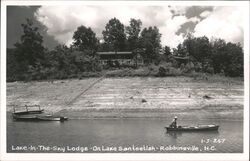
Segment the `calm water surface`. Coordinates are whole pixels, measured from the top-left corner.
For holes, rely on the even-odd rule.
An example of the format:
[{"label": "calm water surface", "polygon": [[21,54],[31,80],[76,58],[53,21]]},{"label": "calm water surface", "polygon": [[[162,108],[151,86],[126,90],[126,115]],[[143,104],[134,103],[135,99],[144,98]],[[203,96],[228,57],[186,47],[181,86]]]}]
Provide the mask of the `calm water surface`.
[{"label": "calm water surface", "polygon": [[[142,152],[143,151],[136,151],[140,148],[146,148],[143,152],[153,152],[168,153],[177,152],[208,153],[212,152],[217,153],[243,153],[243,121],[209,120],[179,120],[179,124],[184,125],[209,124],[220,124],[219,132],[192,132],[166,133],[164,127],[170,123],[172,119],[99,119],[71,120],[64,122],[15,122],[9,115],[7,122],[7,152],[31,152],[33,153],[42,152],[46,153],[50,152],[54,153],[65,152],[89,153],[94,152],[121,152],[116,150],[121,147],[122,152]],[[198,151],[179,149],[171,149],[171,147],[181,147],[198,148]]]}]

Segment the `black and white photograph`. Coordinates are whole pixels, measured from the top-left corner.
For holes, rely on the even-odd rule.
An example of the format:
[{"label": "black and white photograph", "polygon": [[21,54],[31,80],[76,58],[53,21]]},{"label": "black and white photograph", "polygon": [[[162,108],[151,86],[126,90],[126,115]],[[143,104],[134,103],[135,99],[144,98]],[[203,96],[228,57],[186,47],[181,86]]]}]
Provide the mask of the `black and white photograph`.
[{"label": "black and white photograph", "polygon": [[[67,1],[3,1],[1,8],[1,43],[1,150],[2,160],[13,160],[13,156],[25,156],[14,158],[18,160],[23,160],[31,154],[34,160],[41,160],[45,156],[49,160],[54,160],[48,154],[55,154],[57,160],[65,160],[64,155],[77,156],[85,160],[107,160],[104,154],[111,156],[123,155],[119,160],[127,160],[150,159],[151,155],[160,160],[178,160],[177,156],[187,159],[187,154],[191,154],[195,160],[211,159],[245,161],[249,158],[249,73],[249,2],[245,1],[218,1],[214,2],[206,1],[197,2],[191,1],[178,2],[166,1],[76,1],[71,2]],[[99,154],[104,156],[95,158]],[[42,157],[37,159],[36,154]]]}]

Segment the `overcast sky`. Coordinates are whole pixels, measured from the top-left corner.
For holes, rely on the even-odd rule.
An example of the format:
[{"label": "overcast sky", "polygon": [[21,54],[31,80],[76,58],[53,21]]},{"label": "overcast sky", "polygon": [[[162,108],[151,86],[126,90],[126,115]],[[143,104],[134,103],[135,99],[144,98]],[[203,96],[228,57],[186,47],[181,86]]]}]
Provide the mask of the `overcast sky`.
[{"label": "overcast sky", "polygon": [[236,43],[238,42],[243,43],[243,13],[243,9],[239,7],[190,6],[186,7],[182,6],[113,6],[46,6],[18,7],[12,6],[7,8],[7,41],[8,47],[12,47],[14,43],[18,41],[22,32],[21,23],[25,23],[25,18],[32,18],[35,22],[36,26],[39,26],[40,30],[44,37],[44,42],[45,46],[52,48],[58,44],[63,44],[70,45],[72,42],[72,36],[77,27],[81,25],[91,27],[100,39],[102,38],[102,32],[105,28],[106,23],[112,18],[117,17],[124,25],[128,25],[130,18],[141,19],[142,23],[142,27],[157,26],[159,29],[162,36],[161,41],[163,45],[167,45],[173,48],[182,42],[187,33],[192,32],[194,36],[203,36],[221,38]]}]

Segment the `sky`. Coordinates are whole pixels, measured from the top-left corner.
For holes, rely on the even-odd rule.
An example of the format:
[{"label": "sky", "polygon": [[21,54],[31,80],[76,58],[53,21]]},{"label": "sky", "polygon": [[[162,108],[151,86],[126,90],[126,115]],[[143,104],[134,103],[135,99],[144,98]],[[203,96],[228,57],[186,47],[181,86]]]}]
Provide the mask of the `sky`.
[{"label": "sky", "polygon": [[131,18],[140,19],[142,22],[142,28],[153,26],[157,26],[161,34],[161,42],[164,47],[166,45],[174,49],[180,42],[181,44],[188,33],[192,33],[195,37],[206,36],[209,38],[222,38],[229,42],[238,43],[243,43],[243,31],[244,27],[243,12],[244,10],[238,6],[171,6],[134,6],[130,5],[116,6],[109,5],[101,6],[102,5],[94,6],[89,5],[87,6],[65,6],[61,5],[59,6],[9,6],[7,9],[7,46],[12,47],[15,42],[19,41],[22,34],[21,23],[25,23],[25,18],[30,18],[34,20],[36,26],[40,27],[40,31],[44,38],[44,45],[50,49],[59,44],[65,44],[69,46],[73,41],[72,38],[74,32],[81,24],[87,27],[91,27],[99,39],[102,39],[102,32],[105,28],[105,26],[110,19],[115,17],[119,19],[125,26],[129,25],[129,21]]}]

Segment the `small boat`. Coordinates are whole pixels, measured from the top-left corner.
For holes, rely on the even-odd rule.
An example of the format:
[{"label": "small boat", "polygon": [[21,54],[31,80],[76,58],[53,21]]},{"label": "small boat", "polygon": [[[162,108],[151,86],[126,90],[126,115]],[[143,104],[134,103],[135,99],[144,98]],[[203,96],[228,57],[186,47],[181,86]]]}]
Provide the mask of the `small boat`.
[{"label": "small boat", "polygon": [[37,121],[37,116],[35,115],[23,115],[15,114],[13,113],[12,115],[14,120],[19,121]]},{"label": "small boat", "polygon": [[[24,106],[19,106],[19,108],[24,107],[25,107],[25,110],[20,111],[16,111],[18,108],[17,109],[14,105],[13,110],[14,112],[12,113],[16,115],[20,115],[35,114],[40,114],[44,112],[44,109],[41,109],[39,105],[29,105],[31,106],[26,105]],[[36,109],[30,110],[29,107],[38,107],[38,109]]]},{"label": "small boat", "polygon": [[198,131],[217,131],[219,127],[219,125],[215,125],[214,124],[210,125],[205,125],[189,126],[179,126],[175,128],[173,127],[165,127],[168,132],[171,131],[191,131],[189,132]]},{"label": "small boat", "polygon": [[44,109],[39,109],[41,110],[33,110],[25,111],[21,111],[13,112],[13,114],[20,115],[33,114],[39,114],[44,112]]},{"label": "small boat", "polygon": [[13,116],[12,114],[14,120],[19,121],[65,121],[69,119],[66,117],[61,116],[45,115],[20,115],[13,114]]},{"label": "small boat", "polygon": [[[64,121],[69,119],[67,117],[54,115],[48,114],[44,114],[44,109],[42,109],[41,110],[40,105],[30,105],[20,106],[14,105],[13,111],[12,115],[14,120],[19,121]],[[23,108],[21,107],[25,107],[25,110],[19,111],[15,111],[18,109]],[[31,111],[29,108],[30,107],[32,107],[33,108]],[[34,107],[38,107],[38,109],[34,109],[34,108]]]}]

